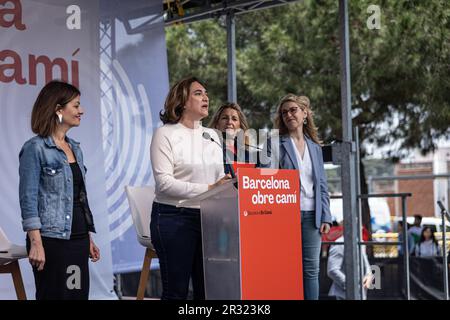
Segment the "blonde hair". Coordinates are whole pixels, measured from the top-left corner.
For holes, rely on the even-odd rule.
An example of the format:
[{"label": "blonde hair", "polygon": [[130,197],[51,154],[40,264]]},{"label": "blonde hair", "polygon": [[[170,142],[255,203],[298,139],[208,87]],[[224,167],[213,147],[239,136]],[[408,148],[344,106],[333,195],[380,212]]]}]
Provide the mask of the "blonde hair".
[{"label": "blonde hair", "polygon": [[228,103],[221,105],[216,111],[208,125],[209,128],[217,129],[217,126],[220,118],[223,112],[227,109],[231,109],[236,111],[238,115],[240,124],[240,128],[243,132],[245,136],[244,135],[244,140],[245,144],[249,144],[249,138],[245,133],[249,128],[248,122],[245,115],[242,110],[240,106],[236,103]]},{"label": "blonde hair", "polygon": [[190,88],[193,82],[197,82],[203,86],[206,90],[206,86],[201,81],[194,77],[189,77],[181,80],[172,86],[167,96],[165,101],[164,108],[160,113],[160,119],[164,124],[169,123],[173,124],[178,123],[182,116],[184,109],[185,103],[189,100]]},{"label": "blonde hair", "polygon": [[214,114],[211,120],[208,125],[208,127],[216,129],[218,123],[221,115],[226,109],[231,109],[235,110],[238,114],[239,119],[240,123],[240,128],[245,131],[250,128],[249,127],[247,120],[240,106],[236,103],[226,103],[219,107],[217,111]]},{"label": "blonde hair", "polygon": [[316,143],[320,145],[323,143],[319,138],[318,133],[318,128],[314,125],[313,113],[310,106],[310,101],[308,97],[304,96],[298,96],[294,94],[286,94],[280,101],[277,107],[276,115],[274,120],[274,124],[275,128],[279,130],[280,135],[285,135],[289,133],[288,129],[284,121],[281,113],[281,109],[284,104],[288,102],[292,102],[298,105],[298,107],[307,113],[307,123],[303,124],[303,132],[311,139]]}]

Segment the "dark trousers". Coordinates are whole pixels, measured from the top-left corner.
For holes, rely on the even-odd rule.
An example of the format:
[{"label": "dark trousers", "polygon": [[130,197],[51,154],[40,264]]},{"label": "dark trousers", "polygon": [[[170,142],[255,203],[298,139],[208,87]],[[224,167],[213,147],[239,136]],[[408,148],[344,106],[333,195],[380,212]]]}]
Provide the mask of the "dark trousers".
[{"label": "dark trousers", "polygon": [[[36,288],[36,300],[88,300],[90,283],[89,282],[89,269],[88,265],[89,259],[89,251],[90,243],[89,236],[87,235],[74,239],[68,240],[42,237],[42,241],[45,253],[45,263],[43,271],[38,271],[36,267],[33,267],[33,271]],[[30,246],[30,241],[27,235],[27,251],[29,254]]]},{"label": "dark trousers", "polygon": [[190,278],[192,277],[194,300],[204,300],[205,296],[204,289],[203,258],[202,247],[200,209],[179,208],[169,205],[153,202],[150,228],[152,241],[159,259],[163,287],[162,300],[183,300],[187,299]]}]

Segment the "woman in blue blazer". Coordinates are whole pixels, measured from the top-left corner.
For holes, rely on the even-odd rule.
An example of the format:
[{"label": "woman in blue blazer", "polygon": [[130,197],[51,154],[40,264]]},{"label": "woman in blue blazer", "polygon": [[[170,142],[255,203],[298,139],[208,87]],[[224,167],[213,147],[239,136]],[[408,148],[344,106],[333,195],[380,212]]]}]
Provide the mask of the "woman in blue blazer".
[{"label": "woman in blue blazer", "polygon": [[[277,159],[278,165],[272,162],[269,166],[284,169],[292,169],[299,170],[301,195],[302,243],[304,296],[306,300],[317,300],[319,296],[319,270],[321,239],[321,234],[329,232],[332,221],[330,211],[328,190],[321,147],[314,121],[309,99],[305,96],[288,95],[283,97],[278,105],[275,120],[275,128],[279,130],[280,137],[278,150],[279,154],[271,159]],[[271,155],[271,143],[267,143],[267,155]]]}]

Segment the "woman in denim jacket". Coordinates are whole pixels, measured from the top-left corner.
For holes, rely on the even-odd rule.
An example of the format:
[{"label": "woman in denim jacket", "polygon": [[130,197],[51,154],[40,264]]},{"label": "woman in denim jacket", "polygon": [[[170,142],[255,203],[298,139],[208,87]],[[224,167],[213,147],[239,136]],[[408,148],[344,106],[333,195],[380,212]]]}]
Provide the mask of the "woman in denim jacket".
[{"label": "woman in denim jacket", "polygon": [[83,109],[80,105],[80,91],[75,87],[62,81],[51,81],[42,89],[34,104],[31,116],[31,127],[36,136],[27,141],[22,148],[19,155],[19,173],[20,177],[19,192],[23,228],[27,235],[27,250],[35,279],[37,300],[50,299],[88,299],[89,289],[89,275],[88,262],[90,256],[94,263],[100,258],[99,250],[90,237],[90,232],[95,232],[93,219],[86,196],[85,179],[86,168],[83,163],[83,156],[78,142],[66,136],[68,129],[79,126]]}]

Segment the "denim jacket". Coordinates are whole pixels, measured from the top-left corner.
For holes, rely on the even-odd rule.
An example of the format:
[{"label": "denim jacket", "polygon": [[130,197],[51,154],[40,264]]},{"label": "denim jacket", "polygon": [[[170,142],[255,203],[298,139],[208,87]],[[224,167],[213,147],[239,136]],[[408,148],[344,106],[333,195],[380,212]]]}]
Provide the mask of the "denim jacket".
[{"label": "denim jacket", "polygon": [[[40,229],[41,235],[47,237],[63,239],[69,239],[71,234],[73,207],[73,179],[70,165],[64,151],[57,147],[52,137],[35,136],[24,144],[19,154],[19,193],[23,230],[26,231]],[[83,181],[86,186],[85,176],[86,169],[83,163],[83,156],[78,142],[66,137],[82,173]],[[92,214],[89,208],[85,188],[80,197],[84,210],[89,231],[95,232]]]}]

